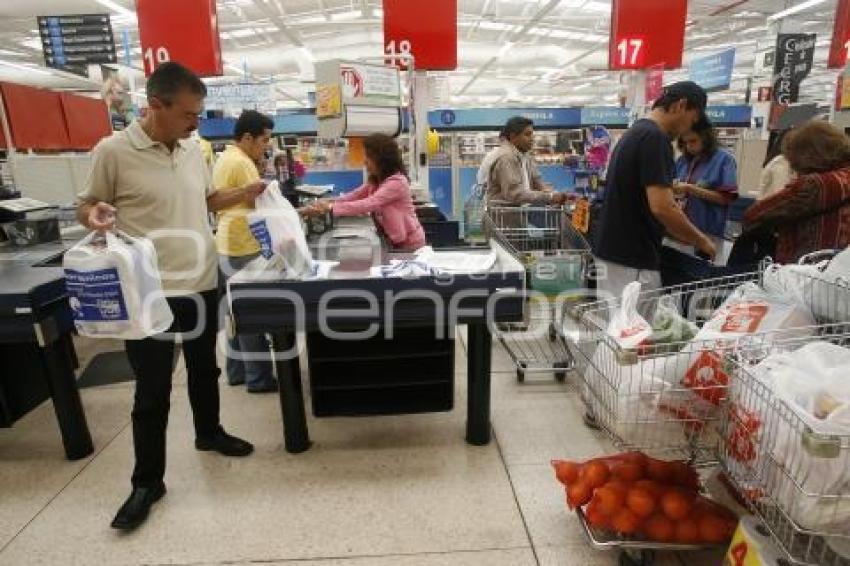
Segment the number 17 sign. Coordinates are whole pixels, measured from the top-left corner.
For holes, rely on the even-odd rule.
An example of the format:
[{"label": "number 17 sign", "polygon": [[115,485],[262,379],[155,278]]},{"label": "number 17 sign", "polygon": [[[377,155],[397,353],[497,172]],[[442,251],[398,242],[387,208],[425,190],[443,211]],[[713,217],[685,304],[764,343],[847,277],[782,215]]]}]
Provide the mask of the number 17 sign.
[{"label": "number 17 sign", "polygon": [[614,0],[612,4],[611,30],[609,48],[609,70],[646,69],[660,65],[668,70],[680,67],[682,62],[687,6],[687,0]]},{"label": "number 17 sign", "polygon": [[414,60],[414,68],[424,70],[454,70],[457,66],[457,0],[432,0],[428,1],[408,0],[383,0],[384,36],[384,52],[388,63],[405,69],[411,55]]}]

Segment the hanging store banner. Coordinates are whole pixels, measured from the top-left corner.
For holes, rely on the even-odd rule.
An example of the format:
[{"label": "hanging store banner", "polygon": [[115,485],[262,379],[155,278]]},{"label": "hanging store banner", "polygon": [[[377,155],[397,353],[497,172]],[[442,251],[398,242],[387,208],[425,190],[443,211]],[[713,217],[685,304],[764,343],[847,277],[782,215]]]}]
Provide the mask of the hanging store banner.
[{"label": "hanging store banner", "polygon": [[428,112],[428,122],[431,127],[438,130],[462,130],[501,129],[510,117],[521,116],[533,121],[535,129],[552,129],[578,127],[581,123],[581,110],[576,108],[472,108],[453,110],[437,110]]},{"label": "hanging store banner", "polygon": [[664,65],[656,65],[649,69],[647,72],[645,87],[645,104],[650,105],[662,95],[664,78]]},{"label": "hanging store banner", "polygon": [[612,4],[611,29],[609,44],[609,70],[646,69],[661,64],[668,70],[680,68],[682,61],[687,10],[687,0],[614,0]]},{"label": "hanging store banner", "polygon": [[834,26],[828,59],[828,67],[833,69],[844,68],[848,60],[848,55],[850,52],[850,0],[838,0],[836,7]]},{"label": "hanging store banner", "polygon": [[457,66],[457,0],[429,0],[428,2],[407,0],[383,0],[384,42],[384,52],[388,56],[387,64],[397,66],[402,69],[407,69],[406,62],[402,56],[414,56],[414,67],[419,70],[455,70]]},{"label": "hanging store banner", "polygon": [[168,61],[175,61],[189,68],[200,76],[219,76],[223,74],[223,62],[220,45],[215,0],[183,0],[172,2],[161,0],[136,0],[136,7],[144,71],[147,77],[161,64]]},{"label": "hanging store banner", "polygon": [[712,55],[692,60],[689,66],[689,76],[690,80],[698,84],[708,92],[727,90],[731,84],[736,52],[735,48],[731,48]]},{"label": "hanging store banner", "polygon": [[816,38],[816,34],[779,34],[777,38],[776,57],[774,69],[773,88],[773,102],[786,106],[798,100],[800,84],[809,74],[813,66]]}]

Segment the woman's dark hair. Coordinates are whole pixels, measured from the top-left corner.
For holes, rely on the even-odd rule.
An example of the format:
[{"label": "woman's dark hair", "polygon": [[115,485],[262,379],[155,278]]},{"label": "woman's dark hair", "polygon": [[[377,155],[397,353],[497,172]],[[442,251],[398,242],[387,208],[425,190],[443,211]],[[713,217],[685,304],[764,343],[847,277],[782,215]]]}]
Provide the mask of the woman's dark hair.
[{"label": "woman's dark hair", "polygon": [[788,160],[792,169],[799,174],[805,174],[832,171],[850,165],[850,139],[840,130],[828,123],[818,120],[813,120],[798,128],[794,129],[792,133],[785,138],[782,152]]},{"label": "woman's dark hair", "polygon": [[[701,154],[711,156],[716,152],[719,146],[716,131],[710,124],[695,127],[690,133],[697,134],[701,139],[703,148]],[[687,154],[686,150],[686,145],[684,141],[684,136],[680,136],[677,141],[677,146],[680,152],[687,157],[694,157]]]},{"label": "woman's dark hair", "polygon": [[765,167],[775,158],[783,153],[783,143],[787,136],[792,130],[788,128],[771,135],[773,139],[769,147],[763,167]]},{"label": "woman's dark hair", "polygon": [[374,163],[378,170],[378,174],[373,178],[370,177],[370,182],[377,184],[381,183],[391,176],[399,173],[407,177],[407,171],[404,165],[401,152],[394,138],[384,134],[373,134],[365,138],[364,143],[365,153]]}]

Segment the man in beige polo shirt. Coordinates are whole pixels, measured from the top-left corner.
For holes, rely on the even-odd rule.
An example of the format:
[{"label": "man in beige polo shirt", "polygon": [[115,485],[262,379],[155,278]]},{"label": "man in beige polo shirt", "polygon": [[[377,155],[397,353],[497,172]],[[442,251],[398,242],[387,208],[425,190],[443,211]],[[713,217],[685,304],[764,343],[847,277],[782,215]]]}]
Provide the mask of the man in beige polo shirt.
[{"label": "man in beige polo shirt", "polygon": [[241,202],[252,202],[265,189],[262,181],[222,191],[213,191],[208,169],[197,144],[187,139],[196,128],[206,92],[205,84],[187,68],[175,63],[164,63],[147,80],[148,115],[100,142],[92,151],[92,168],[78,208],[79,222],[93,230],[119,229],[131,235],[149,237],[156,247],[162,279],[175,320],[168,333],[141,340],[127,340],[125,348],[137,381],[132,416],[135,461],[131,493],[113,520],[112,527],[130,531],[146,520],[150,507],[166,493],[164,482],[166,439],[174,355],[174,336],[180,333],[188,377],[188,391],[193,413],[197,450],[216,451],[226,456],[246,456],[254,450],[251,444],[226,433],[219,422],[218,370],[215,351],[217,327],[217,254],[207,214]]}]

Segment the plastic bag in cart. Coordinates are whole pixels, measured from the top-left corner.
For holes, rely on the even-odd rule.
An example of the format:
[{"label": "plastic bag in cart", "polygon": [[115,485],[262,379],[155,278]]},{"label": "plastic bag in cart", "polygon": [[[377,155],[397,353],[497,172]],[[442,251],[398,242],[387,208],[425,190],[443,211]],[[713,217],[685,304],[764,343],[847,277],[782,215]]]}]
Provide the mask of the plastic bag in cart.
[{"label": "plastic bag in cart", "polygon": [[247,218],[251,232],[260,245],[262,256],[268,260],[280,263],[281,268],[288,279],[303,279],[313,275],[313,261],[297,211],[281,193],[277,181],[272,181],[255,201],[255,210],[248,213]]},{"label": "plastic bag in cart", "polygon": [[770,353],[777,339],[786,340],[805,338],[813,335],[815,321],[809,309],[797,299],[768,293],[753,283],[746,283],[735,290],[703,326],[692,341],[690,360],[683,375],[670,376],[695,393],[688,403],[693,402],[693,409],[712,415],[725,396],[730,380],[727,356],[737,350],[762,359]]},{"label": "plastic bag in cart", "polygon": [[162,290],[156,251],[152,243],[147,238],[134,238],[122,232],[107,232],[103,235],[93,231],[64,254],[63,265],[70,304],[77,330],[83,336],[122,339],[141,339],[166,331],[173,323],[173,316]]},{"label": "plastic bag in cart", "polygon": [[[850,536],[850,390],[850,350],[827,342],[813,342],[795,351],[773,355],[754,368],[753,374],[775,398],[775,402],[766,403],[752,395],[738,395],[731,408],[737,416],[730,433],[734,442],[730,451],[737,465],[749,466],[762,472],[762,485],[753,486],[774,497],[793,520],[803,528],[826,533]],[[776,467],[782,471],[770,472],[771,467]]]},{"label": "plastic bag in cart", "polygon": [[623,292],[619,307],[613,313],[606,332],[622,349],[634,349],[650,337],[652,333],[652,327],[639,313],[637,308],[640,296],[641,284],[635,281],[628,284]]}]

